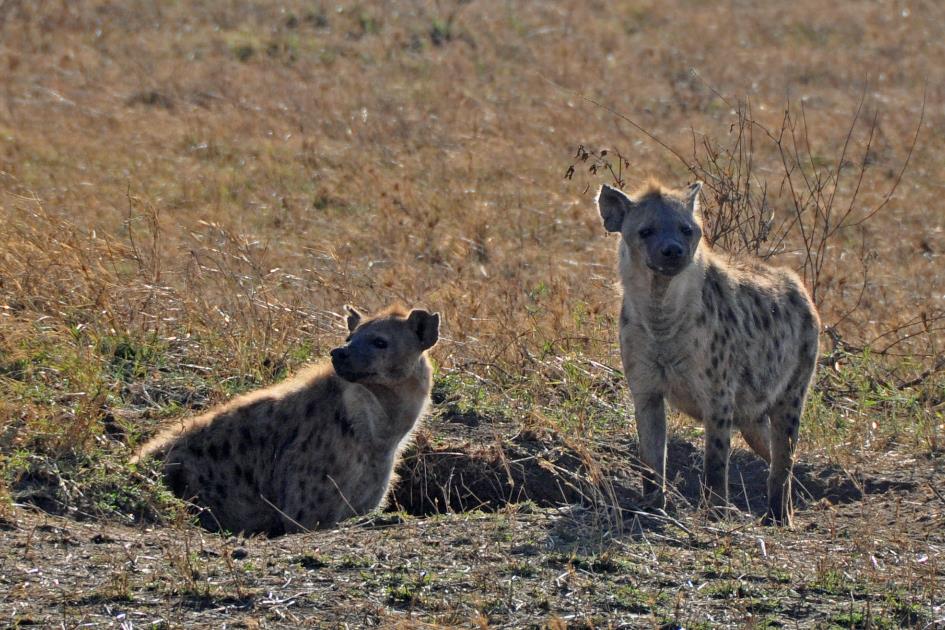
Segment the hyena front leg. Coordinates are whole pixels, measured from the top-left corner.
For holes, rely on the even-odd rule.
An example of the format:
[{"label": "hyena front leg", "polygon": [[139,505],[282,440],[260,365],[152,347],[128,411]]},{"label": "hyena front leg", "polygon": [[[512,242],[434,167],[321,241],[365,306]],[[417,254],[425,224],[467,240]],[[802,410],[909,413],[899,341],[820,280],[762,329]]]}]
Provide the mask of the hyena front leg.
[{"label": "hyena front leg", "polygon": [[703,503],[711,508],[714,516],[721,517],[728,506],[728,468],[731,449],[731,433],[732,429],[731,404],[722,407],[730,412],[726,414],[716,412],[708,416],[705,425],[705,444],[703,482]]},{"label": "hyena front leg", "polygon": [[658,393],[634,393],[633,395],[640,448],[640,457],[646,467],[643,472],[643,487],[644,499],[650,506],[661,509],[665,508],[665,470],[667,429],[663,395]]}]

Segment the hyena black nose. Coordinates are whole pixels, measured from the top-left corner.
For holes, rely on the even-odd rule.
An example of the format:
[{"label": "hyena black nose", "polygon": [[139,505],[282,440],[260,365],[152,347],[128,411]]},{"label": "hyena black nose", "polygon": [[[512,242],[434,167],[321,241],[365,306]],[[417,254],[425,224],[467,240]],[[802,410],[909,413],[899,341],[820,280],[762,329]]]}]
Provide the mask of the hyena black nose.
[{"label": "hyena black nose", "polygon": [[660,250],[660,254],[667,259],[677,259],[683,256],[683,249],[681,245],[675,243],[671,243],[663,246]]}]

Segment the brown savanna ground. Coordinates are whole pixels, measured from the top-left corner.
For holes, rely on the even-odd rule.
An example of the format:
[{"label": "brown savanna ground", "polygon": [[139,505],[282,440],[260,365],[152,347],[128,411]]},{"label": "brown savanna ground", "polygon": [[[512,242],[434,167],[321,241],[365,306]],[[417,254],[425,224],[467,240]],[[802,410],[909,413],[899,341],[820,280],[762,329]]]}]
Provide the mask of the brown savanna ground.
[{"label": "brown savanna ground", "polygon": [[[0,0],[0,621],[4,624],[157,626],[437,625],[519,627],[930,627],[945,623],[945,499],[943,394],[945,191],[945,6],[936,2],[409,2],[124,2]],[[708,524],[696,506],[701,429],[675,418],[671,451],[679,492],[669,518],[637,513],[632,410],[620,373],[616,337],[615,241],[604,232],[592,198],[598,186],[619,176],[631,188],[650,174],[674,183],[706,179],[706,217],[721,246],[757,251],[806,274],[827,325],[818,382],[802,430],[798,525],[792,532],[757,525],[765,468],[746,452],[736,453],[732,492],[746,516]],[[329,531],[271,540],[224,539],[193,527],[181,505],[160,488],[155,468],[126,465],[133,448],[165,421],[282,377],[344,338],[340,307],[347,301],[370,310],[394,301],[437,309],[444,316],[432,417],[402,467],[395,512]]]}]

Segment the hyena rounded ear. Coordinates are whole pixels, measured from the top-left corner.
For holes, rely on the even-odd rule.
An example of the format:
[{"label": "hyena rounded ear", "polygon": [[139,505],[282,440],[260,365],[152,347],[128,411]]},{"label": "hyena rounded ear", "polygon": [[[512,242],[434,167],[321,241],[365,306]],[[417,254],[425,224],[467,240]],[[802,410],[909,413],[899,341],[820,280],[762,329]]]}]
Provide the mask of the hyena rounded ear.
[{"label": "hyena rounded ear", "polygon": [[696,181],[688,186],[686,190],[687,200],[689,208],[692,213],[697,213],[700,209],[699,197],[704,183],[700,181]]},{"label": "hyena rounded ear", "polygon": [[438,341],[440,317],[438,313],[431,314],[424,310],[413,310],[408,314],[407,323],[410,329],[414,331],[420,342],[421,349],[425,350],[432,347]]},{"label": "hyena rounded ear", "polygon": [[362,319],[362,315],[352,305],[344,305],[348,313],[346,320],[347,327],[349,332],[353,332],[357,327]]},{"label": "hyena rounded ear", "polygon": [[597,202],[604,225],[605,229],[609,232],[620,232],[624,218],[629,210],[633,207],[634,203],[626,194],[619,190],[605,184],[601,188],[597,198]]}]

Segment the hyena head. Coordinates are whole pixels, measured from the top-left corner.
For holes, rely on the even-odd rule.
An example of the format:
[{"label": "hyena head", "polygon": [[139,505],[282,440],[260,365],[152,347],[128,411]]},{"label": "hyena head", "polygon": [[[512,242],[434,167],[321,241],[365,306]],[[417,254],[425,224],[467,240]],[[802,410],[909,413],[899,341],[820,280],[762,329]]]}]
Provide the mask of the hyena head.
[{"label": "hyena head", "polygon": [[347,325],[350,333],[344,345],[331,351],[332,364],[337,374],[345,380],[368,384],[393,384],[412,374],[422,353],[433,346],[438,341],[440,314],[431,314],[424,310],[412,310],[408,314],[399,309],[391,309],[366,320],[354,307],[348,307]]},{"label": "hyena head", "polygon": [[698,198],[703,183],[697,182],[680,191],[668,190],[652,182],[643,190],[631,196],[607,185],[602,186],[597,201],[605,228],[610,232],[619,232],[632,253],[642,255],[641,259],[651,271],[667,276],[674,276],[687,267],[693,259],[702,235]]}]

